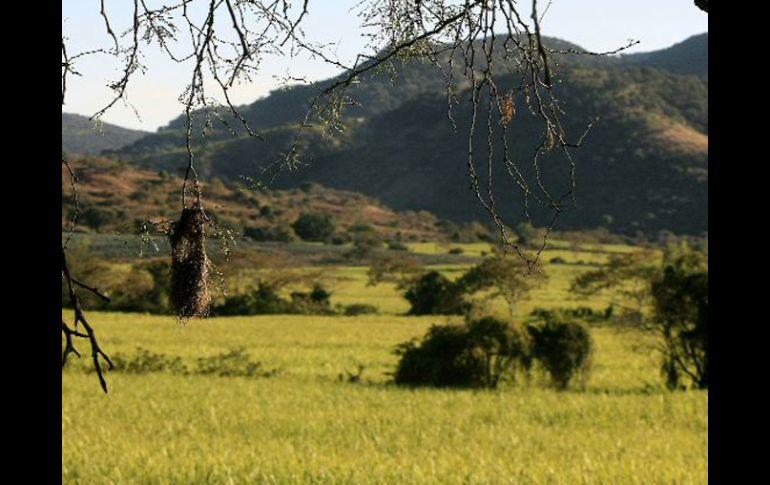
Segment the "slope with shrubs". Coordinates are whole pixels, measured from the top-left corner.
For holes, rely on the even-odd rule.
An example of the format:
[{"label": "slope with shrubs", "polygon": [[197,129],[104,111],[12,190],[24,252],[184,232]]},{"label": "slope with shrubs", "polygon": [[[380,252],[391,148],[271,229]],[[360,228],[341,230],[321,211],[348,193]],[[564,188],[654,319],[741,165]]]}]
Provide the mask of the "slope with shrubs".
[{"label": "slope with shrubs", "polygon": [[[286,230],[289,238],[297,239],[291,226],[305,213],[324,213],[332,218],[337,231],[344,232],[351,228],[365,223],[383,238],[401,238],[405,240],[444,239],[438,219],[428,212],[397,212],[378,202],[361,194],[327,188],[316,184],[304,184],[299,188],[288,190],[263,191],[251,190],[234,183],[214,179],[203,183],[204,198],[211,216],[228,227],[246,234]],[[136,233],[141,225],[147,221],[175,220],[179,215],[182,180],[175,175],[141,168],[104,157],[74,157],[69,161],[78,176],[77,187],[80,209],[77,225],[78,230],[85,231]],[[74,210],[71,182],[66,167],[62,167],[62,227],[67,229],[69,220]]]}]

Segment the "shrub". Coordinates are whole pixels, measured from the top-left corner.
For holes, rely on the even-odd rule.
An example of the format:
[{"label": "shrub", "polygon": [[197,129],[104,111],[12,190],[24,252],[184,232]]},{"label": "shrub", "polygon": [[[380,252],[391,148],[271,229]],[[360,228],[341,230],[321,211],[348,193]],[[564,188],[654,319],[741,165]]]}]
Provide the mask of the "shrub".
[{"label": "shrub", "polygon": [[463,299],[463,292],[461,286],[452,282],[436,271],[430,271],[415,281],[408,289],[405,294],[405,298],[411,303],[409,314],[414,315],[457,314],[465,313],[471,306]]},{"label": "shrub", "polygon": [[122,372],[134,374],[141,374],[153,372],[168,372],[185,374],[189,371],[182,361],[180,357],[171,357],[164,354],[158,354],[138,346],[136,355],[132,357],[119,353],[113,355],[111,359],[113,363],[112,370],[116,372]]},{"label": "shrub", "polygon": [[521,222],[516,228],[516,233],[519,237],[518,241],[521,246],[530,246],[538,244],[542,241],[545,236],[545,230],[534,227],[528,222]]},{"label": "shrub", "polygon": [[363,223],[358,223],[350,226],[348,230],[349,233],[376,232],[375,228],[369,224]]},{"label": "shrub", "polygon": [[587,323],[593,323],[606,320],[611,317],[613,311],[603,310],[595,310],[589,307],[583,306],[575,308],[560,308],[547,310],[540,308],[535,308],[529,315],[544,320],[552,320],[550,319],[563,320],[567,319],[583,321]]},{"label": "shrub", "polygon": [[278,225],[258,227],[246,227],[243,232],[245,236],[255,241],[264,241],[291,242],[297,240],[297,237],[292,227],[284,224],[278,224]]},{"label": "shrub", "polygon": [[518,362],[526,366],[528,361],[526,345],[523,336],[509,324],[492,318],[487,317],[461,325],[433,325],[419,344],[413,340],[399,345],[395,352],[401,357],[393,377],[396,384],[405,385],[447,387],[477,387],[493,388],[497,387],[502,377],[513,372]]},{"label": "shrub", "polygon": [[352,233],[352,239],[354,246],[352,250],[348,252],[346,256],[353,259],[365,259],[370,257],[382,246],[383,242],[379,235],[375,232],[359,232],[355,233]]},{"label": "shrub", "polygon": [[259,211],[261,216],[262,216],[269,219],[273,217],[274,216],[274,212],[272,207],[268,205],[265,205],[260,207]]},{"label": "shrub", "polygon": [[448,253],[454,255],[460,255],[464,253],[464,251],[462,248],[458,247],[454,247],[449,250]]},{"label": "shrub", "polygon": [[559,389],[566,389],[575,374],[582,373],[585,377],[590,367],[593,344],[588,330],[578,322],[564,321],[552,314],[547,316],[544,324],[527,326],[527,330],[531,338],[531,354],[545,369],[549,374],[555,387]]},{"label": "shrub", "polygon": [[305,241],[324,241],[331,237],[335,231],[335,225],[332,218],[329,214],[319,213],[302,213],[292,226],[296,234]]},{"label": "shrub", "polygon": [[310,293],[298,292],[292,292],[290,301],[281,297],[271,283],[260,281],[257,288],[246,293],[227,297],[222,304],[215,306],[212,313],[222,316],[233,315],[291,314],[328,314],[332,313],[330,302],[331,294],[319,285],[315,285]]},{"label": "shrub", "polygon": [[292,313],[311,314],[326,314],[331,313],[330,304],[331,293],[327,291],[317,283],[310,293],[294,292],[291,295],[291,299]]},{"label": "shrub", "polygon": [[330,239],[331,244],[339,246],[342,245],[346,244],[351,241],[351,239],[348,235],[344,234],[341,234],[337,233],[339,234],[334,234]]},{"label": "shrub", "polygon": [[430,328],[419,346],[414,340],[399,345],[395,353],[401,357],[394,375],[394,381],[398,384],[438,386],[465,386],[479,380],[482,372],[477,360],[468,360],[465,333],[461,327],[449,325],[442,326],[435,325]]},{"label": "shrub", "polygon": [[266,282],[260,281],[257,288],[247,293],[239,295],[235,295],[227,297],[222,304],[215,306],[212,312],[216,315],[244,315],[273,314],[296,313],[290,302],[283,299],[278,295],[273,286]]},{"label": "shrub", "polygon": [[260,362],[255,362],[250,360],[247,352],[242,348],[232,349],[223,353],[208,357],[198,358],[195,365],[190,366],[184,363],[181,357],[155,353],[139,347],[136,354],[132,356],[118,353],[112,357],[113,365],[112,371],[134,374],[142,374],[160,372],[187,375],[191,374],[224,376],[255,377],[269,377],[274,375],[279,371],[276,369],[265,370]]},{"label": "shrub", "polygon": [[230,351],[212,356],[197,359],[197,365],[195,373],[205,375],[216,375],[222,377],[269,377],[278,372],[275,369],[267,371],[263,369],[261,362],[250,361],[248,354],[243,348],[237,348]]},{"label": "shrub", "polygon": [[81,224],[86,225],[96,230],[98,230],[108,224],[113,223],[120,218],[118,218],[114,209],[92,205],[83,210],[82,211],[79,216]]},{"label": "shrub", "polygon": [[369,314],[377,314],[379,311],[377,307],[372,305],[364,304],[352,304],[344,307],[343,312],[344,316],[353,316]]},{"label": "shrub", "polygon": [[397,251],[408,252],[409,248],[405,245],[403,243],[399,242],[395,241],[397,242],[389,242],[387,245],[388,249],[393,251]]}]

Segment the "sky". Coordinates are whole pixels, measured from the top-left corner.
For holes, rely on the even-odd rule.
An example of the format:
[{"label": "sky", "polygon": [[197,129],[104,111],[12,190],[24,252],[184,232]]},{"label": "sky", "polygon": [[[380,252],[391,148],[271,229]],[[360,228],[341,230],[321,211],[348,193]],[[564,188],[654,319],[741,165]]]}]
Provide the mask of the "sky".
[{"label": "sky", "polygon": [[[708,31],[708,15],[694,6],[693,0],[552,0],[541,24],[543,35],[567,40],[591,51],[609,51],[627,44],[630,38],[641,42],[625,52],[643,52],[666,48],[691,36]],[[102,117],[102,121],[130,128],[154,131],[182,113],[183,107],[178,100],[189,80],[192,68],[191,63],[177,64],[163,56],[155,44],[147,48],[143,63],[148,69],[143,73],[137,72],[128,84],[127,97],[134,108],[118,103]],[[366,43],[357,13],[351,10],[361,0],[310,0],[308,15],[303,21],[305,34],[314,41],[335,43],[337,55],[349,64]],[[102,55],[85,56],[76,68],[80,75],[68,78],[67,100],[61,111],[90,116],[109,102],[111,91],[106,85],[120,78],[121,66],[114,58]],[[264,60],[257,75],[248,83],[235,86],[229,94],[234,104],[248,104],[278,88],[287,74],[312,80],[320,80],[338,74],[338,70],[322,63],[304,59],[289,60],[275,55]],[[62,6],[62,34],[67,37],[68,54],[109,46],[111,41],[107,34],[97,1],[64,0]],[[126,0],[104,0],[115,33],[119,34],[129,28],[134,4]],[[538,10],[542,13],[549,1],[540,0]],[[523,11],[528,13],[529,2],[520,1]],[[152,8],[158,1],[148,0],[147,5]],[[195,0],[199,5],[209,2]]]}]

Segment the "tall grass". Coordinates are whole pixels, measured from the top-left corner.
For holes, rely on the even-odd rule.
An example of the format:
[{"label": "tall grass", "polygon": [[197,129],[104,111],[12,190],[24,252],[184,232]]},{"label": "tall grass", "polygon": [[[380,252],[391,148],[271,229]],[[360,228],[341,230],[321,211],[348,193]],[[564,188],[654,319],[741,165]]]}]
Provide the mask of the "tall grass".
[{"label": "tall grass", "polygon": [[[561,393],[547,387],[547,379],[536,374],[530,382],[506,383],[497,391],[403,389],[389,383],[397,358],[392,352],[396,344],[423,335],[431,324],[447,322],[447,317],[405,317],[408,305],[392,286],[366,287],[366,268],[328,268],[326,275],[334,284],[332,302],[375,304],[383,314],[353,317],[275,316],[217,318],[180,325],[171,317],[93,312],[89,314],[106,351],[129,358],[151,352],[188,364],[244,347],[250,362],[260,362],[263,369],[278,370],[270,376],[228,377],[170,372],[109,373],[110,395],[101,394],[86,357],[69,365],[62,376],[62,483],[151,483],[156,484],[263,483],[706,483],[708,470],[708,391],[667,392],[662,385],[655,337],[631,329],[591,328],[595,349],[591,376],[586,384]],[[607,300],[578,301],[568,293],[569,281],[586,267],[568,262],[605,256],[558,250],[568,264],[548,265],[549,281],[516,310],[521,319],[534,307],[580,306],[605,307]],[[440,267],[450,278],[464,271],[464,266]],[[365,370],[357,383],[349,382],[348,375],[361,367]],[[503,311],[497,302],[486,307],[491,311]]]}]

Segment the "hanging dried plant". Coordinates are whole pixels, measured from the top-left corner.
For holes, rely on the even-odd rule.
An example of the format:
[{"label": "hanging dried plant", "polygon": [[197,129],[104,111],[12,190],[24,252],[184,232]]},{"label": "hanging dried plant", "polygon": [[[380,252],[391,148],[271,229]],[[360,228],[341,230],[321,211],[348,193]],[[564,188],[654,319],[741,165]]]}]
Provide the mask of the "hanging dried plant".
[{"label": "hanging dried plant", "polygon": [[203,209],[199,206],[184,208],[180,218],[174,225],[170,234],[172,264],[171,268],[170,297],[172,305],[180,319],[185,319],[208,316],[211,304],[211,295],[209,287],[209,279],[211,267],[211,263],[206,252],[206,217]]}]

